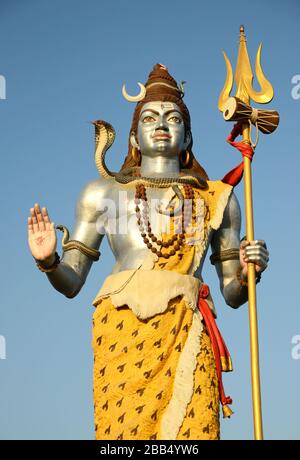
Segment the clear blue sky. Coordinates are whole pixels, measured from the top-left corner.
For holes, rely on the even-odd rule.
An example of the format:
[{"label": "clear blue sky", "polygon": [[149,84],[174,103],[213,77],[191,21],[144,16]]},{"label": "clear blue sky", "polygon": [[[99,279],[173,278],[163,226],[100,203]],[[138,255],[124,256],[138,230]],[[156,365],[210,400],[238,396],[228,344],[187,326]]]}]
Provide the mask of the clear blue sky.
[{"label": "clear blue sky", "polygon": [[[117,139],[109,154],[109,166],[119,168],[125,154],[133,107],[122,98],[121,87],[125,81],[129,92],[136,92],[136,81],[144,81],[155,62],[164,63],[177,80],[187,80],[185,101],[191,112],[195,152],[213,179],[219,179],[241,159],[224,141],[232,126],[225,123],[217,107],[217,100],[225,79],[225,66],[221,52],[224,48],[235,66],[240,23],[245,25],[249,52],[253,62],[258,44],[263,41],[262,63],[264,71],[275,87],[275,98],[269,106],[280,111],[281,121],[277,132],[270,136],[261,136],[253,165],[255,224],[256,237],[266,239],[271,255],[270,265],[258,288],[262,389],[265,436],[269,439],[296,439],[300,437],[299,412],[300,360],[291,359],[292,337],[300,334],[299,289],[299,186],[300,100],[291,98],[292,76],[300,74],[299,43],[300,6],[298,1],[254,0],[249,5],[239,1],[201,2],[196,0],[148,1],[44,0],[10,1],[0,0],[0,74],[6,78],[7,100],[0,100],[1,194],[1,285],[0,334],[6,339],[7,359],[0,361],[0,439],[93,439],[91,320],[93,309],[91,302],[114,263],[107,244],[103,243],[101,260],[95,264],[81,293],[71,301],[55,291],[35,266],[27,246],[27,214],[34,201],[47,206],[54,221],[72,228],[74,221],[74,208],[80,189],[98,174],[94,164],[94,134],[90,121],[100,117],[112,123],[117,133]],[[225,376],[226,390],[234,400],[234,417],[222,422],[222,439],[252,439],[252,420],[247,305],[236,311],[226,306],[219,293],[217,276],[207,260],[205,278],[212,289],[219,316],[218,322],[232,354],[235,372]],[[243,188],[241,184],[236,191],[243,209]]]}]

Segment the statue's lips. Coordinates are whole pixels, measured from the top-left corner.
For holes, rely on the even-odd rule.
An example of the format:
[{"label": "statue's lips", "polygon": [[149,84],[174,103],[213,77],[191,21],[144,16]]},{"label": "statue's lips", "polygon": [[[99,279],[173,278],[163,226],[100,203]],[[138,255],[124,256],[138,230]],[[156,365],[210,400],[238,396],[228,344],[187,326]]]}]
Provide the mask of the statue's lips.
[{"label": "statue's lips", "polygon": [[154,140],[162,140],[160,139],[166,140],[170,140],[171,138],[172,137],[168,134],[164,133],[158,133],[152,136]]}]

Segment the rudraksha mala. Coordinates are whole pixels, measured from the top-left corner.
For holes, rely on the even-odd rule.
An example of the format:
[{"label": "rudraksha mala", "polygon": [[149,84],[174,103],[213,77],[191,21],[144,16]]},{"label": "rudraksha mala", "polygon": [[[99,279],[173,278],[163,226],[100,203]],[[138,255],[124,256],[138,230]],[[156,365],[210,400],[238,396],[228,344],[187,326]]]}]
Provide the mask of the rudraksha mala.
[{"label": "rudraksha mala", "polygon": [[[194,194],[192,186],[187,184],[183,186],[184,192],[184,200],[181,215],[181,224],[180,228],[171,238],[164,242],[160,240],[153,234],[150,221],[149,220],[149,206],[145,186],[139,183],[136,187],[135,199],[134,201],[136,206],[135,209],[137,219],[137,223],[142,237],[145,244],[151,251],[159,257],[167,259],[175,254],[181,247],[184,244],[186,232],[184,222],[191,222],[194,203]],[[163,253],[161,248],[171,248],[171,250]],[[140,209],[140,202],[142,202],[143,210]],[[157,244],[158,248],[152,244]],[[188,203],[185,202],[189,199]]]}]

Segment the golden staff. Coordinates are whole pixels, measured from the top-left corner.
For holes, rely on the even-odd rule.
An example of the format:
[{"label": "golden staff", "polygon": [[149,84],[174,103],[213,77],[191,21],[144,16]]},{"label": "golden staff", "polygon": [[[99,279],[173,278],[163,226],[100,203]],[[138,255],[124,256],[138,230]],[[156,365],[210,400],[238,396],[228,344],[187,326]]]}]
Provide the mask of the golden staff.
[{"label": "golden staff", "polygon": [[[246,45],[246,39],[243,26],[240,26],[240,39],[235,78],[237,88],[235,97],[230,97],[233,84],[233,74],[231,64],[225,52],[223,52],[227,71],[227,75],[224,87],[220,95],[218,106],[226,121],[239,121],[242,125],[243,142],[249,144],[255,149],[250,137],[251,123],[255,125],[257,129],[265,133],[272,133],[278,125],[279,121],[278,113],[274,111],[253,109],[250,105],[250,99],[258,103],[269,103],[273,97],[273,87],[264,75],[260,64],[261,44],[258,49],[256,59],[256,76],[261,88],[259,92],[255,91],[252,86],[253,76]],[[248,263],[248,293],[251,363],[254,430],[255,439],[262,440],[263,435],[261,401],[260,380],[258,334],[256,299],[256,276],[254,263]],[[249,242],[254,240],[252,185],[251,162],[250,158],[244,157],[244,194],[246,217],[246,237]]]}]

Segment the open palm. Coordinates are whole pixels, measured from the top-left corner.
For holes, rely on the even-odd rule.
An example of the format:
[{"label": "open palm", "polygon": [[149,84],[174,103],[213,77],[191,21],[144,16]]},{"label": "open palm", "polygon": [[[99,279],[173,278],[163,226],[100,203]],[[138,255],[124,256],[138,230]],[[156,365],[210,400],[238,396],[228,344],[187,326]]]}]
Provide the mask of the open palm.
[{"label": "open palm", "polygon": [[33,208],[30,209],[30,217],[28,217],[28,241],[31,253],[36,260],[43,261],[49,261],[50,263],[54,260],[57,241],[55,227],[53,222],[51,222],[46,208],[42,208],[42,212],[38,203],[36,203]]}]

